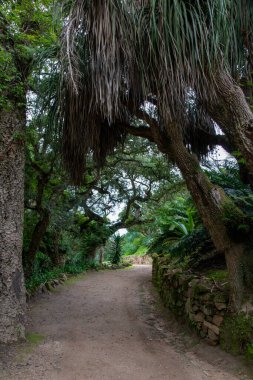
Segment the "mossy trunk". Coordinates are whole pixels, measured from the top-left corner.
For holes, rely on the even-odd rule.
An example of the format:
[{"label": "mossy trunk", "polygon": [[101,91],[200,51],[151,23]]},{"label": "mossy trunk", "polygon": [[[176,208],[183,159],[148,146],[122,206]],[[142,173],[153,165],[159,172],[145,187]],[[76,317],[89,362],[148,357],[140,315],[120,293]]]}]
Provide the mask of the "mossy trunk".
[{"label": "mossy trunk", "polygon": [[41,212],[40,219],[36,225],[33,231],[27,254],[27,264],[25,268],[25,272],[26,278],[30,276],[32,272],[34,264],[35,256],[37,252],[38,251],[43,238],[47,230],[50,220],[50,216],[51,214],[49,210],[45,209]]},{"label": "mossy trunk", "polygon": [[230,247],[230,250],[225,252],[226,262],[228,270],[230,286],[230,299],[229,308],[232,313],[240,310],[244,295],[244,283],[243,279],[244,275],[243,265],[242,261],[243,261],[244,248],[243,245],[234,245]]},{"label": "mossy trunk", "polygon": [[104,260],[104,246],[101,246],[99,249],[99,261],[100,265],[102,265]]},{"label": "mossy trunk", "polygon": [[24,146],[25,110],[14,109],[10,112],[0,110],[0,342],[7,343],[16,341],[24,337],[25,294],[24,282],[22,264],[23,223],[24,203],[24,161],[25,163]]},{"label": "mossy trunk", "polygon": [[53,266],[58,267],[63,266],[65,261],[64,259],[64,255],[61,249],[60,250],[61,234],[62,232],[60,228],[55,228],[53,232],[51,237],[52,241],[52,249],[49,255],[51,259]]},{"label": "mossy trunk", "polygon": [[187,187],[191,195],[205,226],[209,232],[215,246],[225,256],[230,278],[231,293],[230,298],[231,310],[239,310],[244,292],[242,278],[240,261],[246,248],[243,244],[233,241],[229,232],[227,222],[224,221],[224,213],[228,206],[233,209],[235,215],[240,212],[229,198],[227,197],[222,188],[211,183],[208,178],[202,170],[196,157],[188,152],[184,145],[180,127],[175,124],[170,124],[167,128],[167,132],[169,139],[168,153],[171,158],[179,168],[186,182]]},{"label": "mossy trunk", "polygon": [[222,130],[224,132],[238,152],[246,161],[246,165],[249,172],[253,177],[253,113],[241,88],[228,77],[226,73],[221,73],[217,78],[217,89],[218,95],[217,99],[211,99],[206,102],[206,108],[210,115],[218,124]]}]

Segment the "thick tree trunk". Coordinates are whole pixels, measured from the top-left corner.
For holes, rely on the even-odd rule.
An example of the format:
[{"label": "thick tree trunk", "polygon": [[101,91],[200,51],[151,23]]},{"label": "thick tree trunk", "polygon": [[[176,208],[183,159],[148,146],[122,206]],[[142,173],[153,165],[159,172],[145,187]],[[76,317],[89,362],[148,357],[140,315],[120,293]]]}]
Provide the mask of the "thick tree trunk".
[{"label": "thick tree trunk", "polygon": [[53,266],[59,267],[64,265],[64,255],[62,251],[60,249],[61,234],[61,230],[59,229],[55,229],[51,237],[52,241],[52,250],[49,255],[52,261]]},{"label": "thick tree trunk", "polygon": [[9,112],[2,110],[0,112],[0,342],[4,343],[17,341],[19,339],[24,337],[25,293],[22,263],[23,223],[24,201],[24,141],[25,111],[16,109]]},{"label": "thick tree trunk", "polygon": [[227,268],[228,268],[230,288],[230,311],[235,312],[239,310],[244,296],[243,267],[242,262],[244,251],[244,247],[239,245],[232,245],[225,253]]},{"label": "thick tree trunk", "polygon": [[218,100],[212,99],[206,103],[207,110],[212,118],[216,121],[222,130],[246,161],[246,165],[252,176],[253,174],[253,114],[243,92],[239,86],[232,82],[231,78],[224,73],[221,73],[217,79]]},{"label": "thick tree trunk", "polygon": [[101,246],[99,249],[99,261],[100,265],[102,265],[104,260],[104,246]]},{"label": "thick tree trunk", "polygon": [[167,132],[170,139],[170,143],[168,149],[168,153],[171,158],[176,164],[180,170],[183,176],[204,224],[209,232],[214,244],[219,251],[225,254],[230,279],[231,291],[230,298],[231,310],[235,311],[239,310],[241,303],[244,290],[243,288],[241,259],[243,255],[245,247],[241,244],[232,241],[224,221],[224,208],[229,204],[234,207],[232,201],[229,199],[221,188],[212,184],[202,170],[196,157],[188,152],[183,143],[180,127],[175,124],[168,125]]},{"label": "thick tree trunk", "polygon": [[25,271],[26,277],[30,276],[32,272],[35,257],[36,253],[39,249],[42,240],[47,230],[50,220],[50,211],[46,209],[45,208],[42,212],[41,218],[36,225],[33,231],[29,247],[27,254],[28,259],[27,262],[27,266]]}]

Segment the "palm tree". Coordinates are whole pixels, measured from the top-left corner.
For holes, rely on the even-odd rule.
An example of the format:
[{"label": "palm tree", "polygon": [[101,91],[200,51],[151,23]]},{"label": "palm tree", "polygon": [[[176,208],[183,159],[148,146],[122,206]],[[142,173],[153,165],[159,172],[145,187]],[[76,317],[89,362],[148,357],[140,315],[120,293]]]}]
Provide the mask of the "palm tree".
[{"label": "palm tree", "polygon": [[[251,65],[248,59],[251,53],[252,43],[252,22],[253,6],[249,0],[225,1],[218,0],[200,1],[177,0],[163,1],[158,0],[148,1],[126,1],[112,0],[91,2],[87,0],[74,1],[70,14],[70,20],[66,28],[63,43],[62,55],[66,70],[67,84],[71,101],[69,105],[74,125],[73,110],[74,106],[80,118],[90,117],[93,112],[97,115],[98,107],[101,119],[110,121],[122,117],[125,101],[131,96],[132,107],[138,109],[143,101],[150,95],[154,95],[159,106],[159,113],[164,123],[172,119],[185,121],[185,103],[190,91],[194,93],[199,104],[203,104],[249,163],[249,170],[253,173],[251,122],[252,114],[239,87],[232,81],[232,76],[237,79],[251,70]],[[77,110],[77,102],[82,107],[83,101],[87,104],[86,112]]]},{"label": "palm tree", "polygon": [[[244,157],[249,171],[253,173],[252,125],[253,115],[240,88],[235,82],[251,68],[248,60],[252,47],[252,21],[253,7],[250,1],[208,0],[204,1],[172,0],[165,1],[153,0],[98,0],[94,2],[87,0],[75,0],[70,10],[67,24],[63,34],[62,47],[62,105],[64,124],[62,132],[64,160],[75,182],[80,182],[84,167],[86,154],[92,150],[98,165],[102,165],[108,153],[112,152],[117,143],[123,139],[127,132],[145,137],[155,142],[160,150],[168,155],[181,171],[200,215],[213,240],[215,247],[225,254],[231,281],[231,309],[236,310],[240,307],[243,291],[241,262],[246,250],[244,242],[231,238],[229,225],[224,222],[223,214],[228,205],[240,219],[241,213],[221,189],[210,182],[202,171],[197,158],[188,151],[193,145],[189,139],[192,129],[189,106],[193,102],[198,115],[195,134],[199,135],[200,120],[206,133],[214,135],[213,120],[217,121],[232,145],[238,149]],[[202,139],[197,150],[203,150],[210,140]],[[247,34],[247,47],[242,30]]]}]

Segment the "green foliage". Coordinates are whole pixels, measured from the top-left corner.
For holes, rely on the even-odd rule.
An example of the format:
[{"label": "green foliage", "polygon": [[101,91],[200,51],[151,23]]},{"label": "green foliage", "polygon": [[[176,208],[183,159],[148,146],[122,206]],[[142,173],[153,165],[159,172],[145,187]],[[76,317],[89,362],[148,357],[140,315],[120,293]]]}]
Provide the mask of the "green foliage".
[{"label": "green foliage", "polygon": [[41,272],[42,271],[37,272],[33,272],[33,274],[26,280],[25,284],[26,288],[30,294],[33,294],[40,285],[46,283],[46,282],[54,279],[58,279],[61,273],[63,273],[63,269],[61,268],[55,268],[50,270]]},{"label": "green foliage", "polygon": [[[11,110],[16,105],[20,106],[25,104],[25,96],[29,84],[33,82],[32,73],[37,70],[41,62],[36,61],[35,57],[44,49],[48,46],[56,44],[58,32],[56,25],[53,21],[52,17],[54,7],[53,1],[47,0],[37,0],[33,1],[9,1],[1,4],[0,23],[1,32],[0,49],[0,66],[2,69],[0,73],[0,110],[3,106],[6,110]],[[60,24],[58,19],[58,29]]]},{"label": "green foliage", "polygon": [[207,277],[216,281],[224,281],[228,280],[228,271],[226,270],[210,270],[205,274],[206,276]]},{"label": "green foliage", "polygon": [[63,271],[66,273],[73,274],[78,274],[83,272],[89,269],[94,269],[97,267],[98,263],[93,260],[89,260],[81,251],[76,253],[68,255],[65,263],[63,267]]},{"label": "green foliage", "polygon": [[172,244],[177,242],[191,234],[195,229],[200,224],[198,215],[196,209],[193,205],[192,200],[188,197],[178,196],[172,200],[167,202],[159,208],[156,212],[156,220],[159,231],[158,235],[154,239],[150,246],[149,251],[158,253],[167,252],[170,248]]},{"label": "green foliage", "polygon": [[111,238],[110,251],[110,259],[111,263],[117,265],[120,263],[122,254],[121,245],[121,236],[119,235],[115,235]]},{"label": "green foliage", "polygon": [[87,224],[85,229],[83,232],[81,239],[81,249],[84,254],[84,255],[88,256],[94,252],[98,246],[104,245],[107,240],[111,234],[108,226],[106,222],[103,224],[96,221],[92,221]]},{"label": "green foliage", "polygon": [[246,185],[241,181],[238,167],[234,162],[226,161],[223,166],[214,168],[207,173],[212,182],[213,183],[218,185],[224,189],[225,192],[231,200],[224,205],[224,220],[229,228],[231,236],[235,239],[244,240],[246,236],[250,236],[253,229],[253,194],[249,185]]},{"label": "green foliage", "polygon": [[33,346],[40,344],[44,339],[44,336],[40,334],[36,333],[32,333],[34,332],[30,333],[27,333],[26,336],[26,341]]},{"label": "green foliage", "polygon": [[221,347],[227,351],[237,355],[240,354],[246,354],[250,357],[252,353],[253,339],[253,318],[243,314],[239,314],[234,316],[228,315],[224,320],[221,330],[220,341]]},{"label": "green foliage", "polygon": [[[193,270],[206,270],[210,267],[223,270],[225,263],[224,255],[219,255],[215,248],[209,235],[201,223],[190,198],[186,196],[182,197],[177,197],[166,203],[156,210],[156,219],[159,229],[150,246],[149,253],[157,253],[161,255],[167,255],[174,259],[173,265],[177,266],[181,265]],[[240,178],[238,167],[235,163],[228,161],[219,167],[212,167],[206,172],[213,183],[222,187],[229,196],[231,201],[227,202],[224,206],[224,212],[223,216],[233,240],[240,241],[247,239],[249,246],[252,239],[251,234],[253,223],[253,198],[252,191],[248,185],[243,184]],[[248,266],[245,261],[245,280],[249,286],[252,282],[252,277],[246,270]],[[251,255],[245,256],[245,260],[250,260]],[[221,271],[216,274],[223,275]]]},{"label": "green foliage", "polygon": [[144,255],[147,253],[148,247],[150,241],[150,237],[145,235],[140,232],[134,231],[130,231],[122,237],[122,255]]}]

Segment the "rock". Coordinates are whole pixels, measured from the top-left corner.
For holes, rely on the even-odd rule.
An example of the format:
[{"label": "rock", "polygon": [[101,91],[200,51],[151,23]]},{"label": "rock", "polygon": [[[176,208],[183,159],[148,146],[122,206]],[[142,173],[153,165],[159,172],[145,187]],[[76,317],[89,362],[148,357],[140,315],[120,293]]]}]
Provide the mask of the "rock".
[{"label": "rock", "polygon": [[208,338],[211,340],[216,342],[216,340],[217,342],[219,338],[218,337],[211,329],[208,329]]},{"label": "rock", "polygon": [[198,307],[195,303],[192,307],[192,311],[195,312],[199,310],[199,305]]},{"label": "rock", "polygon": [[182,275],[182,277],[181,275],[178,279],[178,285],[181,286],[185,283],[186,279],[186,277]]},{"label": "rock", "polygon": [[188,298],[185,304],[185,308],[186,314],[190,314],[192,309],[191,308],[191,302],[190,298]]},{"label": "rock", "polygon": [[42,293],[42,289],[44,285],[45,284],[40,284],[38,288],[37,287],[36,292],[37,294]]},{"label": "rock", "polygon": [[188,285],[191,289],[191,287],[195,287],[200,281],[199,279],[195,278],[196,279],[192,279],[189,283]]},{"label": "rock", "polygon": [[198,283],[195,284],[194,289],[194,295],[200,297],[204,296],[203,295],[203,294],[208,293],[208,295],[210,291],[210,287],[207,284],[203,283],[200,282],[200,279]]},{"label": "rock", "polygon": [[213,311],[212,313],[212,308],[207,306],[203,306],[201,309],[205,315],[210,316],[208,315],[212,315]]},{"label": "rock", "polygon": [[169,272],[173,273],[171,274],[182,273],[182,269],[180,268],[176,268],[178,269],[173,269]]},{"label": "rock", "polygon": [[46,288],[49,292],[53,290],[53,289],[50,282],[46,282],[45,285]]},{"label": "rock", "polygon": [[251,316],[253,316],[253,306],[251,302],[246,302],[246,304],[245,302],[241,308],[241,312],[242,310],[246,315]]},{"label": "rock", "polygon": [[207,331],[202,330],[198,333],[200,334],[201,338],[205,338],[207,334]]},{"label": "rock", "polygon": [[223,293],[217,293],[216,295],[215,293],[214,301],[218,303],[221,303],[226,304],[228,301],[228,295]]},{"label": "rock", "polygon": [[45,294],[46,293],[48,293],[48,291],[44,283],[41,288],[41,292]]},{"label": "rock", "polygon": [[212,322],[213,324],[219,327],[223,321],[224,317],[223,319],[223,316],[219,315],[214,315]]},{"label": "rock", "polygon": [[28,290],[26,290],[26,300],[29,301],[31,297],[30,292],[29,294]]},{"label": "rock", "polygon": [[197,322],[196,325],[197,330],[200,330],[198,331],[202,330],[203,323],[201,322]]},{"label": "rock", "polygon": [[196,322],[204,322],[204,314],[200,312],[198,313],[193,316],[193,320]]},{"label": "rock", "polygon": [[227,309],[227,304],[219,302],[215,302],[215,307],[219,310],[223,310]]},{"label": "rock", "polygon": [[53,281],[56,286],[58,286],[59,285],[59,281],[56,279],[53,280]]},{"label": "rock", "polygon": [[212,294],[208,292],[209,293],[206,293],[202,295],[201,296],[201,301],[207,302],[208,301],[213,298],[213,295]]},{"label": "rock", "polygon": [[59,277],[61,280],[66,281],[68,279],[66,274],[65,273],[61,273]]},{"label": "rock", "polygon": [[207,321],[212,323],[213,316],[212,318],[211,314],[210,316],[206,316],[206,318],[205,318]]},{"label": "rock", "polygon": [[207,321],[204,321],[204,327],[205,325],[208,329],[209,330],[213,331],[216,335],[219,335],[220,333],[220,329],[215,325]]},{"label": "rock", "polygon": [[193,288],[191,287],[189,287],[186,294],[188,298],[191,298],[193,294]]},{"label": "rock", "polygon": [[205,340],[208,345],[212,346],[216,346],[218,343],[218,341],[216,340],[211,340],[208,336]]}]

